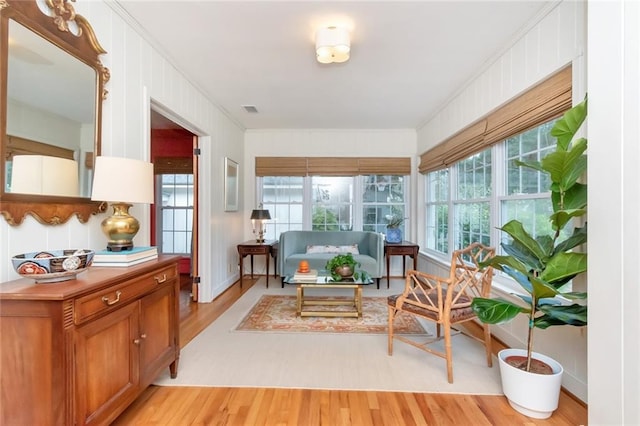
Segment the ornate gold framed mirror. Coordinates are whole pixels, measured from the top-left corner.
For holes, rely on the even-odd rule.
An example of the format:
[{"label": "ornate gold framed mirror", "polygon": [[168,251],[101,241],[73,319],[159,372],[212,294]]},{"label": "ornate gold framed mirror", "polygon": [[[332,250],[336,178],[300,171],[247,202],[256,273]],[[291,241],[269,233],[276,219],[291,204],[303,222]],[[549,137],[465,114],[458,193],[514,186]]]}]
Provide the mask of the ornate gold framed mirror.
[{"label": "ornate gold framed mirror", "polygon": [[98,57],[105,53],[86,19],[77,14],[68,0],[0,0],[0,212],[10,225],[19,225],[29,213],[43,224],[62,224],[75,214],[81,222],[86,222],[90,216],[106,209],[106,204],[90,200],[93,159],[100,154],[102,101],[106,96],[105,84],[109,78],[109,72]]}]

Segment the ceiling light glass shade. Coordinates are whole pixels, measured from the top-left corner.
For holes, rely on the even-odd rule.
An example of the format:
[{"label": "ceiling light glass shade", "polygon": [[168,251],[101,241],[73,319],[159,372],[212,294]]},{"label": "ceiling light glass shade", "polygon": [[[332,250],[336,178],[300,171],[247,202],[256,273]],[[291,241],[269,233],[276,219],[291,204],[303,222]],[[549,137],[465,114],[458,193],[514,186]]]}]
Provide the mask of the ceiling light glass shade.
[{"label": "ceiling light glass shade", "polygon": [[337,27],[319,28],[316,33],[316,53],[318,62],[325,64],[332,63],[339,63],[347,61],[350,56],[350,40],[349,33],[346,29]]}]

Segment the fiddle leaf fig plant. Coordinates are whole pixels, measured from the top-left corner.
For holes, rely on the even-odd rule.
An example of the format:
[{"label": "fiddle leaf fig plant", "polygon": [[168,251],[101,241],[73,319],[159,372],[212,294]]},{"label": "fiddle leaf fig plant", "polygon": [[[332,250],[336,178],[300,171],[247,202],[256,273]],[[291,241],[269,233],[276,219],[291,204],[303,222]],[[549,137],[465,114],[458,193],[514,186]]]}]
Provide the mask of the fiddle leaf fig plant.
[{"label": "fiddle leaf fig plant", "polygon": [[512,220],[499,228],[510,237],[509,241],[500,243],[506,255],[495,256],[481,265],[492,266],[510,276],[525,290],[526,294],[516,294],[525,304],[518,304],[501,299],[474,298],[472,308],[482,322],[493,324],[508,322],[520,314],[528,315],[527,360],[525,370],[530,372],[534,328],[545,329],[551,326],[562,325],[583,326],[587,324],[587,306],[574,301],[587,299],[587,294],[583,292],[564,291],[563,287],[573,278],[587,270],[587,253],[573,251],[587,241],[587,225],[574,228],[570,235],[562,231],[587,212],[587,185],[579,182],[587,168],[587,140],[583,138],[573,139],[587,115],[587,98],[568,111],[555,124],[550,133],[557,139],[556,149],[537,162],[518,162],[518,166],[534,169],[549,175],[552,209],[549,219],[552,231],[550,235],[532,236],[518,220]]}]

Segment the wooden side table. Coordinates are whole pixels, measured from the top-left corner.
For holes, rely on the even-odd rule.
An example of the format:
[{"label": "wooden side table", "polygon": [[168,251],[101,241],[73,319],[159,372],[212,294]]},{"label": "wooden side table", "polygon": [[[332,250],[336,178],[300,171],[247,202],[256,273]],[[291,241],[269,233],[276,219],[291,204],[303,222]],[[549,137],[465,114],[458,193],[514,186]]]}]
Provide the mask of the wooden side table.
[{"label": "wooden side table", "polygon": [[417,244],[407,241],[403,241],[399,243],[389,243],[385,241],[384,246],[384,252],[386,260],[387,278],[387,288],[389,288],[390,278],[390,257],[396,255],[401,255],[403,258],[402,264],[403,268],[403,278],[406,276],[405,261],[407,255],[413,259],[413,269],[417,270],[417,263],[419,248]]},{"label": "wooden side table", "polygon": [[274,253],[273,246],[277,244],[277,240],[267,240],[263,243],[258,243],[254,240],[249,240],[237,245],[237,248],[239,256],[240,278],[240,289],[242,289],[244,272],[243,265],[244,257],[251,256],[251,277],[253,280],[253,259],[254,255],[265,255],[266,271],[266,286],[268,289],[269,271],[269,255],[275,255],[274,260],[277,256],[277,247]]}]

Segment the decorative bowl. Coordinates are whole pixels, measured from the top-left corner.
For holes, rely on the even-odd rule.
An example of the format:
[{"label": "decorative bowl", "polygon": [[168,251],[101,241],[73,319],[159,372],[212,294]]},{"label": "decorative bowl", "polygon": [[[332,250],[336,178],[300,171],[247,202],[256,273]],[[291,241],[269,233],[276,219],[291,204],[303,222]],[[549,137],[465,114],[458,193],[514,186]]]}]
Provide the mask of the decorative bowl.
[{"label": "decorative bowl", "polygon": [[68,249],[64,250],[54,250],[26,253],[17,255],[12,258],[12,264],[17,273],[23,277],[33,279],[38,283],[51,283],[64,281],[74,279],[76,275],[85,270],[91,265],[95,251],[88,249]]},{"label": "decorative bowl", "polygon": [[354,271],[352,267],[348,265],[343,265],[335,268],[334,271],[336,274],[343,278],[349,278],[353,276],[354,275]]}]

